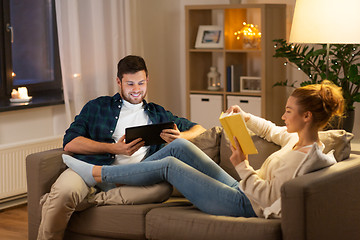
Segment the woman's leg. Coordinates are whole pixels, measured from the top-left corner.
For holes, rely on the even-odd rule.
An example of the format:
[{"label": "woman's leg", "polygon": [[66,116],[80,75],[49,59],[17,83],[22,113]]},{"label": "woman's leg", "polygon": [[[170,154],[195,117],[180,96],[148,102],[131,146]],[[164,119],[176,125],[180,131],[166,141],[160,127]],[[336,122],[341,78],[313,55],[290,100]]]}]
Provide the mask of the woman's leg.
[{"label": "woman's leg", "polygon": [[148,185],[157,183],[163,181],[167,181],[174,186],[189,200],[202,211],[211,214],[218,215],[237,216],[252,217],[256,216],[247,197],[239,190],[237,186],[231,187],[216,180],[180,161],[173,157],[167,157],[160,160],[147,161],[135,164],[116,166],[103,166],[101,172],[103,182],[112,182],[130,185]]},{"label": "woman's leg", "polygon": [[231,176],[225,171],[221,168],[209,157],[200,149],[192,143],[187,140],[183,139],[177,139],[172,142],[149,157],[143,160],[143,162],[152,161],[162,159],[168,156],[172,156],[196,169],[205,174],[231,187],[237,186],[238,182]]}]

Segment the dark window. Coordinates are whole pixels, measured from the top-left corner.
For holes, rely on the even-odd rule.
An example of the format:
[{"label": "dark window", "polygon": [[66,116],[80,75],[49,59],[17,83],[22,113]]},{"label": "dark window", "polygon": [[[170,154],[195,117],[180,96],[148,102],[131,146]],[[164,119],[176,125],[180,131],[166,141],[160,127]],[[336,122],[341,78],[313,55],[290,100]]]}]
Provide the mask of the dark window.
[{"label": "dark window", "polygon": [[29,95],[33,96],[42,95],[52,92],[62,93],[61,75],[58,44],[55,9],[55,0],[3,0],[2,3],[0,16],[1,26],[0,46],[1,52],[0,56],[1,72],[0,80],[1,86],[0,94],[3,99],[11,97],[11,90],[24,86],[28,88]]}]

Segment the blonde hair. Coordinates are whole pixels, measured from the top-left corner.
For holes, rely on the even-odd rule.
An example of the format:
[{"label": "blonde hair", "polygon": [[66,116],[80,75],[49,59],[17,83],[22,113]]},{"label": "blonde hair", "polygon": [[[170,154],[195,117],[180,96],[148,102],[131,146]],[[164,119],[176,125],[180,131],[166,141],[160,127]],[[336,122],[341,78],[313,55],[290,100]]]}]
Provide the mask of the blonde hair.
[{"label": "blonde hair", "polygon": [[312,113],[313,119],[313,123],[319,128],[323,128],[329,122],[332,117],[337,116],[341,117],[343,115],[344,107],[344,99],[342,93],[342,89],[331,82],[325,79],[321,84],[317,84],[309,85],[302,87],[296,89],[291,95],[291,96],[296,98],[296,101],[299,106],[301,114],[302,113],[309,111]]}]

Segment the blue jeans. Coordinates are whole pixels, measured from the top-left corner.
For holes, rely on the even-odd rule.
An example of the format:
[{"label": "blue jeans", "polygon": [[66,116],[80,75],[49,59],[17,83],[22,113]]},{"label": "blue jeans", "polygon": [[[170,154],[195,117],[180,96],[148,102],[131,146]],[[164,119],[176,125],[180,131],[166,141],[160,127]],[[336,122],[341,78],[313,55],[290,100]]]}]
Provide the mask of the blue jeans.
[{"label": "blue jeans", "polygon": [[220,167],[202,151],[194,145],[188,141],[183,139],[177,139],[151,156],[139,163],[116,166],[102,166],[102,181],[104,182],[125,184],[130,185],[152,185],[163,181],[167,181],[175,187],[191,202],[202,211],[210,214],[217,215],[252,217],[256,217],[249,200],[243,192],[238,187],[238,182]]}]

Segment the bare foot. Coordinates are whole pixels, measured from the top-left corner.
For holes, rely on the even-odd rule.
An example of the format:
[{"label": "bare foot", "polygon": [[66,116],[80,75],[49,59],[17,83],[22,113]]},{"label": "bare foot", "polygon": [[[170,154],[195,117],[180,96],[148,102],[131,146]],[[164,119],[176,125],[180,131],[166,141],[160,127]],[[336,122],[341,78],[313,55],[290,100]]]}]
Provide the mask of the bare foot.
[{"label": "bare foot", "polygon": [[99,183],[102,182],[101,173],[102,166],[94,166],[92,170],[92,174],[94,179],[95,179],[95,181]]}]

